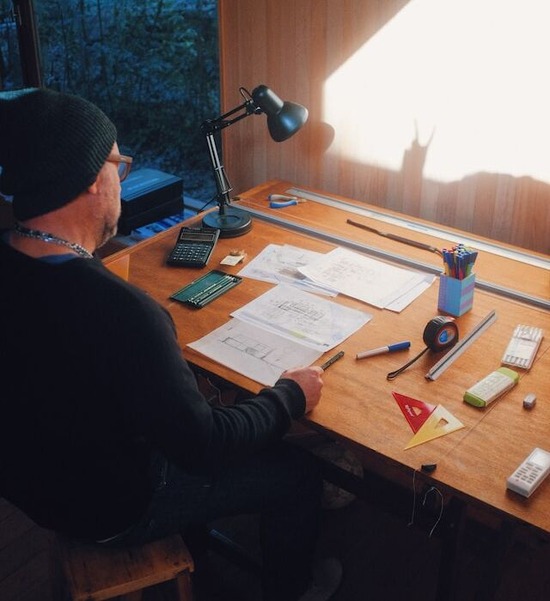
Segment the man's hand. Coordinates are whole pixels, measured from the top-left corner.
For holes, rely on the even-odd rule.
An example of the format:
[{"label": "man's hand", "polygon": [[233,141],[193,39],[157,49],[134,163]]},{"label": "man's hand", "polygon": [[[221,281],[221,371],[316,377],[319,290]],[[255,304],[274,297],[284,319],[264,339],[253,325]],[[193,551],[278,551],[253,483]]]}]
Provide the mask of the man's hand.
[{"label": "man's hand", "polygon": [[324,373],[321,367],[315,366],[310,367],[296,368],[283,372],[282,377],[295,381],[301,388],[304,394],[306,402],[305,414],[309,412],[318,404],[320,400],[323,383],[321,376]]}]

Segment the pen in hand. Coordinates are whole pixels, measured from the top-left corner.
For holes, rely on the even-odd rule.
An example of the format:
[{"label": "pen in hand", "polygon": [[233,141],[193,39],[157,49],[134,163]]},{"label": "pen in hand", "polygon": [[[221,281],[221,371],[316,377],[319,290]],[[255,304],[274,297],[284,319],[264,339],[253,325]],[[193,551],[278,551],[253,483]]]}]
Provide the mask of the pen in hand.
[{"label": "pen in hand", "polygon": [[373,356],[380,354],[402,350],[405,350],[409,348],[411,343],[408,341],[401,342],[385,346],[361,352],[356,355],[356,359],[361,359]]},{"label": "pen in hand", "polygon": [[344,351],[340,351],[326,361],[320,366],[323,370],[325,370],[331,365],[342,357],[344,356]]}]

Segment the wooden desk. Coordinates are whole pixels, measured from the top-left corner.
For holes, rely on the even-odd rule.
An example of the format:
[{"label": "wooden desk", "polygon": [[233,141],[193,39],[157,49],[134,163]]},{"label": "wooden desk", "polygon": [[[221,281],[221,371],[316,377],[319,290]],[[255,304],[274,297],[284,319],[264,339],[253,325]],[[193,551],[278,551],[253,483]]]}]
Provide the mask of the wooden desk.
[{"label": "wooden desk", "polygon": [[[456,320],[463,337],[492,310],[496,310],[497,320],[434,382],[426,380],[425,374],[439,357],[429,353],[393,381],[387,381],[386,375],[423,349],[422,333],[427,322],[437,314],[438,281],[401,313],[380,310],[353,299],[339,296],[336,302],[372,313],[373,319],[336,349],[345,351],[345,357],[325,372],[322,402],[307,418],[312,425],[360,450],[362,459],[368,467],[390,479],[406,483],[412,489],[413,473],[422,481],[435,485],[444,493],[501,518],[527,524],[545,536],[550,535],[550,478],[529,501],[506,491],[506,478],[536,445],[550,450],[550,404],[547,397],[550,380],[550,312],[546,309],[483,290],[476,290],[473,310]],[[293,230],[289,225],[277,225],[256,217],[251,232],[240,238],[220,239],[207,269],[196,270],[165,267],[165,260],[176,239],[177,227],[111,257],[108,261],[122,260],[129,255],[129,281],[143,289],[171,312],[177,326],[182,349],[189,362],[253,393],[262,388],[259,384],[189,349],[186,345],[228,321],[231,312],[271,288],[270,284],[248,279],[201,310],[193,310],[168,299],[170,295],[187,283],[219,265],[220,260],[233,249],[244,249],[251,258],[270,243],[286,243],[322,252],[330,251],[336,244],[320,237]],[[461,401],[465,389],[501,365],[500,359],[515,326],[520,323],[541,326],[546,334],[531,371],[523,374],[517,387],[485,410],[476,409]],[[408,450],[403,450],[413,434],[392,396],[392,390],[435,405],[441,404],[465,425],[464,429]],[[487,253],[479,257],[475,272],[481,277],[544,300],[549,298],[548,270]],[[305,204],[276,210],[277,217],[341,235],[346,213],[325,205],[321,209],[309,201]],[[369,235],[369,243],[441,267],[439,256],[349,227],[345,235],[358,240]],[[287,182],[272,182],[247,192],[240,204],[263,205],[262,211],[270,219],[266,194],[288,190]],[[359,361],[354,360],[356,352],[406,339],[413,343],[409,352],[382,355]],[[522,400],[527,392],[535,392],[539,400],[532,412],[522,409]],[[438,464],[431,476],[419,472],[422,464]],[[221,268],[229,273],[237,274],[242,266]],[[442,246],[441,241],[426,237],[422,241]]]},{"label": "wooden desk", "polygon": [[[283,227],[317,232],[318,237],[343,245],[356,245],[358,249],[383,256],[387,252],[398,263],[423,265],[426,269],[438,274],[441,270],[441,260],[438,255],[407,245],[398,243],[377,234],[355,228],[347,223],[348,217],[385,233],[393,234],[439,248],[450,248],[454,243],[469,239],[473,247],[490,248],[490,251],[481,250],[475,268],[479,288],[491,289],[513,298],[523,295],[536,306],[550,309],[550,256],[536,253],[480,237],[448,227],[443,227],[425,220],[410,218],[401,214],[318,190],[305,189],[288,182],[272,180],[240,195],[236,206],[244,207],[259,218],[280,223]],[[267,197],[273,193],[293,194],[301,189],[310,200],[305,203],[282,210],[269,209]],[[510,260],[506,255],[513,255],[522,260]],[[540,269],[542,263],[546,268]],[[438,235],[433,235],[435,229]]]}]

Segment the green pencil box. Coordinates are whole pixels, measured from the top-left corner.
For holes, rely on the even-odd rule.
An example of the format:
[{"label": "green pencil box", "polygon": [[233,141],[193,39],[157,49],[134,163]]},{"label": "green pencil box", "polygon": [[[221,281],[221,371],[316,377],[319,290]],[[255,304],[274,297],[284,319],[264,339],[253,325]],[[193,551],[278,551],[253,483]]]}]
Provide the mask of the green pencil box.
[{"label": "green pencil box", "polygon": [[241,282],[242,278],[236,275],[228,274],[218,270],[213,270],[185,286],[171,295],[170,298],[194,308],[201,308],[209,303]]}]

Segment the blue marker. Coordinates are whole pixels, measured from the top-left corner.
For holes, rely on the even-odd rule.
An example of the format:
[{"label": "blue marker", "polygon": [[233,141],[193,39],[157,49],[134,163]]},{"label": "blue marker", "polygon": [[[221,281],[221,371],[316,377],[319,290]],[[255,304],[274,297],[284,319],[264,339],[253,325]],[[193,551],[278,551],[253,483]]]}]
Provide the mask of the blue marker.
[{"label": "blue marker", "polygon": [[390,352],[394,352],[410,348],[410,342],[408,341],[401,342],[361,352],[356,355],[356,359],[361,359],[373,356]]}]

